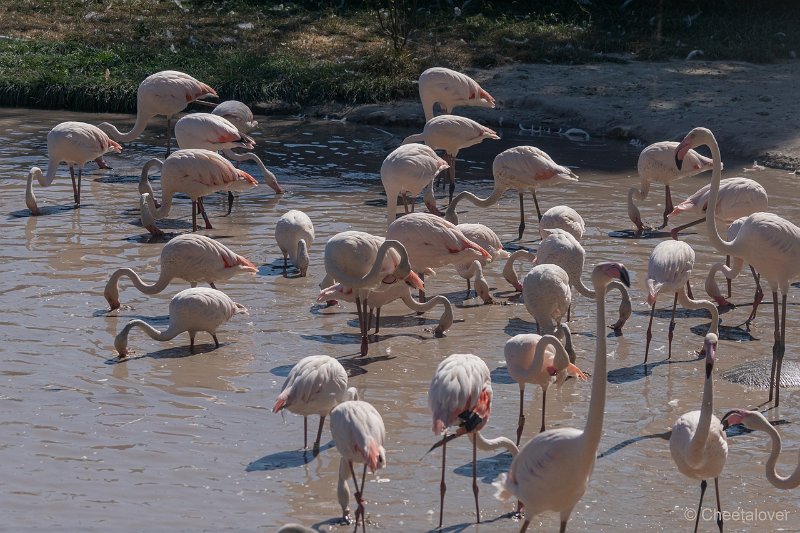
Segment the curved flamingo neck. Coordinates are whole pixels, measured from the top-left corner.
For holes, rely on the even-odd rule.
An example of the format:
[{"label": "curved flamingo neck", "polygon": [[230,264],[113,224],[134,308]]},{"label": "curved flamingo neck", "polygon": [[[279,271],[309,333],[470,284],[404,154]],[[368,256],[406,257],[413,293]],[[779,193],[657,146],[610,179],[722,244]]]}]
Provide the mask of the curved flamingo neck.
[{"label": "curved flamingo neck", "polygon": [[378,249],[375,260],[369,272],[364,277],[350,276],[343,272],[336,272],[335,277],[336,281],[342,285],[351,287],[355,289],[370,287],[377,284],[384,276],[381,271],[384,258],[389,249],[394,249],[399,253],[401,260],[394,274],[400,278],[406,277],[410,272],[410,266],[407,253],[405,248],[399,241],[393,240],[385,240]]},{"label": "curved flamingo neck", "polygon": [[132,129],[128,133],[123,133],[113,125],[107,122],[99,124],[98,127],[116,141],[130,142],[139,137],[146,127],[149,120],[156,115],[145,113],[140,110],[138,110],[135,123]]},{"label": "curved flamingo neck", "polygon": [[165,276],[163,269],[160,273],[158,280],[154,283],[149,285],[141,279],[137,273],[129,268],[121,268],[114,272],[107,283],[105,290],[106,299],[110,301],[109,298],[116,301],[119,297],[118,284],[120,278],[124,276],[128,277],[139,291],[145,294],[157,294],[164,290],[169,284],[171,277]]},{"label": "curved flamingo neck", "polygon": [[[307,244],[304,239],[300,239],[297,244],[296,249],[294,253],[294,257],[291,257],[293,264],[302,272],[306,271],[309,265],[310,261]],[[290,256],[292,255],[292,251],[290,249]]]},{"label": "curved flamingo neck", "polygon": [[517,261],[521,258],[525,258],[531,261],[536,261],[536,255],[524,249],[520,249],[512,253],[507,260],[503,270],[503,278],[518,290],[521,290],[519,279],[514,266]]},{"label": "curved flamingo neck", "polygon": [[248,160],[253,161],[263,174],[265,179],[265,184],[274,190],[278,194],[282,194],[284,191],[278,183],[275,175],[267,169],[262,160],[254,153],[250,152],[239,154],[230,149],[224,149],[223,152],[229,159],[236,161],[243,161]]},{"label": "curved flamingo neck", "polygon": [[172,339],[182,331],[176,329],[171,322],[167,329],[162,332],[158,330],[143,320],[135,319],[126,324],[115,339],[114,344],[116,349],[122,354],[127,351],[127,342],[130,331],[134,328],[138,327],[154,340],[161,341],[167,341]]},{"label": "curved flamingo neck", "polygon": [[682,288],[678,295],[679,301],[684,308],[691,309],[706,309],[711,315],[711,324],[708,332],[711,333],[718,334],[719,328],[719,312],[716,306],[711,301],[705,300],[694,300],[689,298],[686,293],[685,288]]},{"label": "curved flamingo neck", "polygon": [[700,415],[695,432],[691,440],[686,461],[689,465],[698,465],[703,461],[705,448],[709,433],[712,419],[713,409],[713,364],[712,368],[706,370],[706,377],[703,392]]},{"label": "curved flamingo neck", "polygon": [[554,364],[559,371],[567,368],[570,363],[570,358],[565,348],[559,340],[554,335],[544,335],[539,340],[535,348],[534,357],[532,364],[532,368],[537,369],[543,369],[544,363],[544,356],[548,346],[553,346],[555,351]]},{"label": "curved flamingo neck", "polygon": [[424,143],[426,140],[424,133],[413,134],[406,137],[401,144],[403,145],[420,142]]},{"label": "curved flamingo neck", "polygon": [[40,186],[46,187],[51,185],[56,176],[58,165],[58,161],[51,157],[50,157],[48,161],[47,171],[43,174],[40,168],[36,167],[32,167],[30,171],[37,180]]},{"label": "curved flamingo neck", "polygon": [[502,448],[506,449],[514,457],[518,454],[519,450],[517,446],[509,439],[501,436],[494,439],[486,439],[479,430],[468,434],[470,438],[476,444],[477,448],[483,451],[493,451]]},{"label": "curved flamingo neck", "polygon": [[606,341],[605,332],[606,327],[605,316],[605,307],[606,285],[595,286],[596,298],[596,346],[592,380],[591,399],[583,434],[583,442],[587,455],[593,462],[602,433],[606,397],[607,381]]},{"label": "curved flamingo neck", "polygon": [[[713,135],[704,143],[709,147],[713,161],[712,176],[709,193],[708,206],[716,206],[718,198],[722,171],[721,155],[718,144]],[[718,232],[716,218],[715,216],[706,217],[706,224],[709,241],[718,251],[727,255],[736,256],[734,243],[736,239],[729,242],[722,239]]]},{"label": "curved flamingo neck", "polygon": [[790,476],[784,477],[777,473],[776,468],[777,461],[782,449],[782,445],[781,438],[778,432],[768,421],[764,420],[765,423],[762,429],[770,436],[772,444],[770,455],[766,463],[766,476],[769,482],[778,489],[793,489],[800,486],[800,464],[798,464],[794,471]]},{"label": "curved flamingo neck", "polygon": [[458,224],[458,218],[455,210],[458,203],[464,199],[468,200],[475,205],[479,207],[487,207],[496,203],[507,189],[500,187],[495,182],[495,186],[489,197],[485,198],[480,198],[474,194],[468,191],[464,191],[458,194],[453,200],[448,207],[445,214],[445,219],[455,224]]},{"label": "curved flamingo neck", "polygon": [[148,175],[151,168],[162,169],[164,162],[156,157],[148,161],[143,165],[140,177],[138,188],[140,194],[149,193],[155,200],[155,193],[149,181]]}]

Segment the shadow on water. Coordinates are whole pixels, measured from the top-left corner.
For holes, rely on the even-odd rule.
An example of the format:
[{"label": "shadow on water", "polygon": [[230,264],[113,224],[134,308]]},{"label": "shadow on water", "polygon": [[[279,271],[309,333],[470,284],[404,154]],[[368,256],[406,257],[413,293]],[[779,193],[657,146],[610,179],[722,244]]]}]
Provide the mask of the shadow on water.
[{"label": "shadow on water", "polygon": [[[478,459],[476,463],[477,477],[484,483],[492,483],[500,474],[508,471],[511,465],[512,460],[511,453],[503,452],[494,456],[485,458]],[[465,464],[454,469],[454,473],[461,476],[472,477],[472,461]]]},{"label": "shadow on water", "polygon": [[690,363],[699,361],[703,357],[699,357],[694,359],[683,359],[681,360],[665,359],[661,361],[642,363],[633,366],[617,368],[608,372],[607,379],[609,383],[617,384],[628,383],[642,379],[651,375],[654,368],[662,365],[684,363]]},{"label": "shadow on water", "polygon": [[49,205],[44,207],[40,207],[40,215],[32,215],[29,209],[24,209],[10,212],[8,216],[8,220],[23,218],[35,218],[40,216],[44,216],[73,211],[82,208],[91,207],[91,204],[82,204],[81,206],[69,205]]},{"label": "shadow on water", "polygon": [[535,322],[529,322],[516,317],[510,319],[504,329],[505,333],[510,336],[514,336],[518,334],[532,333],[536,333],[537,327]]},{"label": "shadow on water", "polygon": [[[206,344],[195,343],[194,352],[190,351],[188,342],[183,346],[169,348],[149,353],[137,354],[135,350],[131,350],[128,356],[121,358],[118,357],[106,360],[104,364],[115,365],[145,358],[158,359],[179,359],[187,357],[196,356],[215,351],[217,348],[214,343],[204,343]],[[228,343],[220,342],[220,349]]]},{"label": "shadow on water", "polygon": [[335,446],[332,440],[327,443],[321,444],[318,452],[316,454],[311,450],[301,450],[281,451],[267,455],[249,463],[245,469],[246,472],[253,472],[260,471],[265,472],[297,467],[308,464],[317,458],[319,454]]},{"label": "shadow on water", "polygon": [[[738,326],[734,327],[730,326],[725,326],[719,325],[719,339],[739,342],[752,341],[757,340],[750,333]],[[691,332],[699,336],[705,336],[708,332],[708,325],[695,325],[690,328]]]},{"label": "shadow on water", "polygon": [[648,231],[644,231],[640,234],[634,230],[627,229],[629,230],[615,230],[608,233],[608,236],[613,238],[628,239],[658,239],[671,238],[671,234],[666,231],[660,231],[654,230]]},{"label": "shadow on water", "polygon": [[517,382],[508,374],[508,370],[506,366],[500,366],[495,368],[490,372],[491,382],[495,384],[517,384]]},{"label": "shadow on water", "polygon": [[257,274],[258,276],[271,277],[284,277],[288,279],[301,278],[299,270],[290,263],[284,269],[284,262],[283,258],[277,258],[271,263],[262,265],[258,267]]},{"label": "shadow on water", "polygon": [[[349,356],[346,358],[337,358],[337,359],[345,369],[349,378],[365,374],[368,372],[357,364],[351,361]],[[280,365],[269,370],[270,373],[276,376],[285,378],[288,377],[294,365]],[[368,358],[367,362],[374,361],[374,358]]]}]

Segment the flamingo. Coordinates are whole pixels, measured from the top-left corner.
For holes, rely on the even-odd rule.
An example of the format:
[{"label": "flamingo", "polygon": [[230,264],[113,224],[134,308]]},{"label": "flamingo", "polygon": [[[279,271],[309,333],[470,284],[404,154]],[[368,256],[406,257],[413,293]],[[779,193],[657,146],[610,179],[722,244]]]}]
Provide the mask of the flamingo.
[{"label": "flamingo", "polygon": [[[356,532],[361,518],[363,532],[366,524],[363,494],[367,467],[373,473],[386,466],[386,451],[384,447],[385,435],[385,428],[381,415],[370,403],[356,400],[342,402],[330,411],[332,437],[341,456],[337,489],[337,494],[343,513],[343,520],[349,522],[349,489],[346,482],[348,473],[352,476],[355,487],[355,497],[358,505],[355,515]],[[353,463],[365,463],[360,486],[357,481]]]},{"label": "flamingo", "polygon": [[519,384],[520,392],[520,404],[516,443],[518,447],[521,437],[525,421],[524,410],[524,391],[527,383],[540,386],[542,390],[542,419],[540,432],[545,430],[545,417],[546,393],[549,386],[554,383],[560,386],[569,375],[586,381],[586,377],[580,369],[570,362],[569,356],[563,345],[555,336],[549,335],[542,336],[535,334],[518,334],[507,341],[504,348],[504,355],[509,376]]},{"label": "flamingo", "polygon": [[[173,194],[180,192],[187,194],[192,200],[192,219],[193,231],[197,230],[196,214],[200,211],[206,223],[206,229],[213,229],[203,207],[202,197],[220,190],[247,190],[257,185],[257,181],[244,171],[237,169],[227,160],[213,151],[202,149],[187,149],[178,151],[164,160],[152,159],[143,166],[139,185],[142,225],[154,235],[158,235],[162,232],[155,226],[155,220],[167,216],[171,208]],[[147,177],[149,170],[154,167],[161,169],[162,206],[156,208],[153,190]]]},{"label": "flamingo", "polygon": [[200,282],[209,283],[212,288],[217,289],[213,282],[228,279],[239,273],[245,272],[253,274],[257,273],[257,267],[250,261],[234,252],[222,244],[206,236],[194,234],[183,234],[175,237],[163,247],[160,257],[161,269],[157,281],[150,285],[143,282],[136,272],[129,268],[122,268],[115,271],[108,280],[104,292],[104,296],[112,311],[120,307],[118,283],[123,276],[128,277],[137,289],[146,294],[157,294],[164,290],[173,278],[178,278],[187,281],[194,287]]},{"label": "flamingo", "polygon": [[427,120],[422,133],[408,136],[403,141],[402,145],[421,142],[435,150],[441,150],[445,152],[444,159],[449,166],[449,201],[452,201],[453,193],[455,189],[455,161],[460,149],[466,148],[480,143],[486,139],[500,139],[495,131],[468,118],[452,115],[441,115]]},{"label": "flamingo", "polygon": [[628,215],[637,228],[637,232],[642,232],[645,228],[639,211],[634,202],[634,197],[639,201],[646,199],[649,193],[650,183],[656,181],[665,184],[665,209],[663,215],[663,224],[659,229],[667,226],[669,214],[673,211],[673,205],[671,197],[670,185],[673,181],[698,174],[711,169],[713,164],[712,160],[701,155],[693,150],[687,153],[687,165],[677,165],[674,157],[675,149],[679,144],[671,141],[662,141],[647,146],[640,154],[637,165],[638,173],[641,179],[641,188],[631,187],[628,192]]},{"label": "flamingo", "polygon": [[[102,131],[93,125],[81,122],[67,121],[57,125],[49,131],[47,136],[48,156],[48,166],[45,174],[39,167],[32,167],[29,172],[26,187],[26,205],[33,215],[41,215],[33,190],[33,179],[36,178],[40,186],[47,186],[51,185],[56,176],[58,166],[62,161],[68,164],[72,181],[75,205],[80,206],[80,199],[82,168],[85,163],[103,155],[108,152],[121,152],[121,146]],[[78,171],[78,179],[76,184],[74,168],[77,164]]]},{"label": "flamingo", "polygon": [[771,450],[765,466],[767,480],[776,488],[787,490],[797,488],[800,484],[800,463],[796,466],[794,472],[789,476],[783,476],[777,473],[776,467],[782,448],[781,438],[779,433],[765,417],[761,412],[738,409],[728,412],[722,419],[723,428],[742,423],[747,429],[765,431],[771,438]]},{"label": "flamingo", "polygon": [[258,126],[258,122],[254,120],[254,116],[248,105],[236,100],[227,100],[220,103],[211,110],[213,114],[224,118],[234,125],[241,134],[247,134]]},{"label": "flamingo", "polygon": [[348,388],[348,377],[346,371],[339,361],[327,355],[313,355],[305,357],[293,366],[272,409],[273,414],[285,409],[295,414],[302,415],[304,419],[304,449],[307,449],[307,421],[309,415],[320,415],[320,420],[317,435],[313,445],[313,451],[318,453],[325,418],[337,404],[357,397],[356,388]]},{"label": "flamingo", "polygon": [[161,114],[167,118],[167,140],[165,157],[169,157],[171,144],[171,121],[173,116],[184,110],[189,103],[195,102],[211,106],[215,104],[198,100],[204,97],[209,96],[217,97],[217,93],[213,88],[182,72],[168,70],[155,73],[147,77],[140,84],[137,91],[137,114],[135,124],[129,132],[123,133],[110,123],[104,122],[97,126],[117,141],[126,142],[132,141],[139,137],[146,127],[150,119]]},{"label": "flamingo", "polygon": [[673,425],[669,439],[671,455],[679,471],[690,479],[701,480],[701,493],[694,531],[697,532],[704,493],[707,487],[707,478],[714,477],[717,502],[717,523],[721,533],[723,528],[718,480],[726,461],[728,449],[725,432],[719,419],[713,415],[713,370],[718,339],[714,333],[708,333],[704,341],[704,349],[706,358],[705,377],[701,409],[689,412],[680,416]]},{"label": "flamingo", "polygon": [[451,112],[455,106],[474,106],[495,108],[495,99],[474,80],[465,74],[443,67],[433,67],[424,71],[420,76],[418,82],[419,93],[423,108],[426,122],[434,117],[434,104],[438,103],[441,111],[445,113]]},{"label": "flamingo", "polygon": [[326,280],[335,280],[343,285],[356,290],[356,303],[362,341],[361,348],[362,355],[366,354],[368,345],[367,330],[367,319],[368,299],[371,292],[380,288],[383,283],[390,283],[399,278],[404,280],[420,290],[423,286],[423,282],[411,269],[408,253],[402,243],[358,231],[345,231],[337,234],[330,238],[326,244],[324,255],[324,262],[327,275]]},{"label": "flamingo", "polygon": [[561,229],[568,232],[578,241],[580,241],[585,231],[585,224],[583,219],[579,213],[570,207],[563,205],[559,205],[549,209],[543,214],[539,223],[540,239],[545,239],[548,234],[547,229]]},{"label": "flamingo", "polygon": [[136,319],[127,323],[113,341],[120,358],[126,357],[129,353],[127,347],[129,333],[134,327],[138,327],[155,340],[162,341],[171,340],[181,333],[188,331],[190,338],[190,351],[194,354],[194,344],[195,336],[198,331],[205,331],[212,335],[216,347],[220,347],[216,332],[218,328],[236,314],[247,314],[247,309],[240,304],[236,303],[224,293],[215,289],[199,287],[182,290],[171,299],[169,306],[169,327],[162,332],[157,330],[146,322]]},{"label": "flamingo", "polygon": [[[472,464],[473,468],[473,481],[472,488],[475,500],[477,523],[481,523],[478,496],[479,492],[476,475],[476,463],[477,447],[488,452],[503,447],[515,457],[518,451],[517,446],[510,440],[504,437],[488,440],[483,437],[480,432],[488,421],[491,409],[492,391],[489,367],[481,358],[472,354],[452,354],[440,362],[434,374],[429,389],[428,404],[433,414],[433,432],[437,435],[445,433],[443,439],[435,444],[429,451],[442,446],[442,475],[440,485],[440,503],[439,528],[442,528],[444,496],[446,491],[445,474],[446,446],[447,442],[464,434],[468,434],[473,444]],[[447,436],[447,428],[453,425],[458,425],[457,431]]]},{"label": "flamingo", "polygon": [[[371,292],[369,298],[369,317],[367,321],[367,331],[371,326],[371,318],[375,309],[375,335],[379,332],[380,311],[383,306],[398,299],[402,300],[404,304],[412,310],[421,313],[428,311],[437,305],[442,305],[443,311],[438,324],[434,331],[434,335],[441,336],[453,325],[453,311],[451,302],[444,296],[437,295],[423,303],[414,299],[411,293],[411,287],[402,281],[398,280],[385,285],[379,290]],[[351,288],[340,284],[336,284],[320,291],[318,302],[339,299],[350,302],[355,302],[357,292]]]},{"label": "flamingo", "polygon": [[524,533],[533,517],[545,511],[554,511],[560,513],[561,531],[565,532],[567,522],[574,507],[584,494],[591,476],[602,431],[605,407],[607,380],[606,342],[605,299],[606,289],[611,280],[619,279],[628,287],[631,282],[627,271],[621,263],[600,263],[593,270],[592,281],[596,294],[597,319],[595,334],[596,343],[590,403],[583,431],[572,428],[562,428],[550,429],[539,433],[523,446],[512,462],[508,475],[503,473],[493,485],[498,489],[495,497],[505,501],[513,495],[524,505],[526,517],[520,531]]},{"label": "flamingo", "polygon": [[506,150],[497,155],[493,162],[494,189],[488,198],[482,199],[467,191],[459,193],[448,206],[445,217],[448,221],[458,224],[458,217],[455,210],[458,203],[465,198],[479,207],[487,207],[496,203],[508,189],[516,189],[519,195],[520,209],[519,239],[521,239],[525,228],[525,221],[523,199],[523,191],[531,190],[537,211],[538,219],[542,218],[536,195],[536,188],[562,183],[578,181],[578,177],[569,168],[556,164],[548,154],[538,148],[531,146],[518,146]]},{"label": "flamingo", "polygon": [[523,279],[523,296],[525,307],[535,320],[538,333],[542,334],[557,335],[558,327],[571,304],[571,292],[568,274],[559,266],[554,264],[540,264],[534,266]]},{"label": "flamingo", "polygon": [[386,157],[381,166],[381,180],[387,195],[387,226],[395,220],[397,207],[397,196],[401,194],[406,213],[408,213],[407,194],[412,195],[412,211],[414,198],[424,189],[424,201],[430,212],[439,215],[432,189],[432,182],[437,173],[449,167],[445,160],[436,155],[433,149],[427,146],[416,144],[402,145],[393,151]]},{"label": "flamingo", "polygon": [[[779,216],[771,213],[760,212],[749,215],[743,223],[735,239],[731,241],[723,241],[717,232],[716,217],[707,217],[706,222],[709,239],[712,245],[721,253],[740,258],[749,264],[766,279],[772,292],[775,323],[772,365],[771,369],[769,402],[775,396],[775,406],[779,406],[781,369],[785,348],[785,331],[786,301],[790,282],[800,277],[800,228]],[[704,144],[710,147],[714,163],[708,204],[717,205],[722,169],[719,147],[712,132],[706,128],[694,128],[675,149],[675,158],[677,162],[682,161],[690,149]],[[779,314],[778,289],[782,293],[781,310]]]},{"label": "flamingo", "polygon": [[310,260],[308,250],[315,237],[314,227],[312,221],[304,212],[297,210],[290,210],[282,215],[275,226],[275,238],[284,258],[284,273],[287,267],[287,258],[290,258],[293,265],[298,268],[301,278],[306,276]]},{"label": "flamingo", "polygon": [[[234,148],[252,149],[255,144],[254,139],[244,133],[235,125],[222,116],[214,113],[193,113],[184,116],[175,123],[175,136],[180,149],[204,149],[217,152],[222,151],[227,158],[237,161],[248,160],[255,160],[265,177],[265,183],[279,195],[284,192],[273,173],[264,167],[263,163],[254,153],[240,154],[233,152]],[[231,211],[233,200],[233,193],[228,190],[228,215]]]},{"label": "flamingo", "polygon": [[644,363],[647,363],[649,348],[652,337],[652,325],[657,297],[661,293],[674,294],[674,299],[671,319],[668,332],[668,359],[671,358],[671,348],[675,323],[675,312],[678,301],[686,309],[707,309],[711,315],[711,321],[708,332],[718,335],[719,312],[716,306],[708,300],[695,300],[687,295],[687,288],[690,292],[690,279],[695,260],[695,252],[688,244],[682,241],[668,240],[658,244],[650,254],[648,266],[648,273],[646,283],[648,290],[648,302],[651,306],[650,318],[646,338],[646,347]]},{"label": "flamingo", "polygon": [[490,259],[483,258],[475,260],[467,266],[460,265],[456,267],[458,274],[467,280],[467,298],[469,298],[471,287],[470,282],[471,278],[475,277],[475,288],[476,296],[480,296],[484,303],[492,303],[492,299],[487,281],[483,275],[483,267],[488,263],[496,260],[509,258],[510,254],[504,250],[501,240],[494,231],[482,224],[470,224],[464,223],[456,226],[468,239],[485,249],[491,255]]}]

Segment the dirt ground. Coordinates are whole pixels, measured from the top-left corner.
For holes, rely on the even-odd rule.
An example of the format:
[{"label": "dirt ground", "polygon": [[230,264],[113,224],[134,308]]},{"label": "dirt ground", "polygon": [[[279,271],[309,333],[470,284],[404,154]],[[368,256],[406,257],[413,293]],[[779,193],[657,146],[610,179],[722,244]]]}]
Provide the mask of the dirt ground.
[{"label": "dirt ground", "polygon": [[[662,140],[679,140],[694,126],[706,126],[715,133],[723,155],[757,160],[759,164],[791,170],[800,169],[800,102],[796,88],[800,85],[800,60],[761,65],[740,62],[693,61],[608,63],[573,66],[538,64],[516,64],[493,69],[467,72],[496,98],[497,109],[461,107],[454,111],[490,126],[563,129],[580,128],[592,135],[637,139],[645,145]],[[369,105],[345,109],[317,109],[315,113],[356,122],[390,125],[420,125],[424,123],[421,106],[416,99],[384,105]]]}]

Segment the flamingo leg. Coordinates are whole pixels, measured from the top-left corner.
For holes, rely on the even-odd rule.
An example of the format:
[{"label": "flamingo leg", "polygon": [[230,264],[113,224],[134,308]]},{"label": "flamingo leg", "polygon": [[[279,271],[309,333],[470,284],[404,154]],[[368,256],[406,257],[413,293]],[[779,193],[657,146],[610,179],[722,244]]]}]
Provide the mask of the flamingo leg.
[{"label": "flamingo leg", "polygon": [[197,199],[198,210],[201,214],[205,222],[205,229],[213,229],[213,228],[207,215],[205,208],[204,209],[203,196]]},{"label": "flamingo leg", "polygon": [[568,306],[567,317],[566,321],[569,322],[571,318],[571,304]]},{"label": "flamingo leg", "polygon": [[532,190],[532,194],[534,202],[537,212],[537,216],[539,221],[541,220],[542,216],[539,206],[535,188]]},{"label": "flamingo leg", "polygon": [[367,316],[367,325],[366,327],[367,333],[371,327],[372,323],[373,315],[373,311],[371,308]]},{"label": "flamingo leg", "polygon": [[[727,298],[729,299],[731,298],[732,288],[732,281],[731,279],[726,277],[727,289]],[[730,267],[731,256],[730,255],[726,255],[726,266]]]},{"label": "flamingo leg", "polygon": [[443,518],[443,507],[444,499],[446,491],[445,474],[446,454],[446,441],[444,441],[442,447],[442,474],[440,484],[440,510],[439,523],[438,528],[442,528]]},{"label": "flamingo leg", "polygon": [[[353,480],[355,487],[355,496],[357,503],[357,509],[355,515],[355,527],[354,532],[358,530],[359,517],[363,519],[364,511],[362,491],[363,487],[363,477],[361,488],[359,486],[356,475],[354,470],[352,461],[349,461],[350,468]],[[366,473],[366,464],[365,462],[364,473],[364,478]]]},{"label": "flamingo leg", "polygon": [[782,366],[785,349],[786,312],[787,302],[787,296],[784,292],[782,299],[781,334],[778,353],[776,374],[775,381],[775,407],[779,407],[780,391],[780,383]]},{"label": "flamingo leg", "polygon": [[232,191],[228,191],[228,208],[225,216],[226,216],[230,215],[234,201],[234,195]]},{"label": "flamingo leg", "polygon": [[564,533],[566,532],[566,528],[567,522],[565,521],[561,521],[560,524],[560,533]]},{"label": "flamingo leg", "polygon": [[675,315],[678,297],[677,291],[675,294],[671,318],[668,331],[668,359],[671,359],[671,347],[674,334],[675,324]]},{"label": "flamingo leg", "polygon": [[476,513],[477,523],[480,523],[479,497],[479,489],[477,481],[477,453],[476,436],[473,440],[472,467],[472,488],[474,496],[476,509]]},{"label": "flamingo leg", "polygon": [[718,478],[714,478],[717,504],[717,523],[720,533],[724,532],[723,531],[723,519],[722,515],[720,498]]},{"label": "flamingo leg", "polygon": [[687,280],[686,286],[687,288],[687,295],[690,299],[694,299],[689,281]]},{"label": "flamingo leg", "polygon": [[220,344],[218,340],[217,336],[214,332],[212,335],[212,337],[215,343],[215,347],[218,348],[219,348]]},{"label": "flamingo leg", "polygon": [[520,222],[518,230],[518,239],[521,240],[525,227],[524,205],[524,201],[522,192],[519,192],[520,219]]},{"label": "flamingo leg", "polygon": [[284,255],[283,270],[284,276],[285,276],[288,269],[288,257],[285,253]]},{"label": "flamingo leg", "polygon": [[648,328],[646,335],[646,346],[644,363],[646,365],[649,351],[649,349],[652,337],[652,333],[651,331],[654,314],[655,308],[655,300],[652,305],[651,311]]},{"label": "flamingo leg", "polygon": [[662,229],[668,225],[668,215],[672,212],[674,208],[671,196],[670,186],[666,184],[665,189],[665,209],[663,215],[663,225],[656,229]]},{"label": "flamingo leg", "polygon": [[307,416],[304,416],[304,444],[303,448],[305,451],[308,447],[307,446],[307,427],[308,423]]},{"label": "flamingo leg", "polygon": [[375,333],[376,334],[378,334],[379,330],[380,311],[381,309],[379,306],[376,311]]},{"label": "flamingo leg", "polygon": [[360,298],[356,298],[356,303],[361,336],[361,356],[366,356],[368,349],[368,343],[366,331],[367,308],[366,299],[363,303]]},{"label": "flamingo leg", "polygon": [[524,406],[524,388],[520,388],[520,402],[518,422],[516,445],[519,446],[523,429],[525,423]]},{"label": "flamingo leg", "polygon": [[401,199],[404,206],[405,215],[409,213],[409,207],[408,202],[407,195],[405,192],[401,193]]},{"label": "flamingo leg", "polygon": [[450,154],[445,154],[445,159],[449,165],[449,194],[449,202],[452,202],[453,195],[455,188],[455,157]]},{"label": "flamingo leg", "polygon": [[[697,225],[705,221],[706,217],[699,219],[685,224],[677,227],[671,230],[670,234],[673,240],[678,240],[678,236],[679,232],[690,227]],[[730,297],[730,293],[728,296]]]},{"label": "flamingo leg", "polygon": [[[467,288],[466,299],[469,299],[471,291],[471,278],[467,278]],[[477,297],[477,293],[476,291],[476,295]]]},{"label": "flamingo leg", "polygon": [[197,201],[193,199],[192,204],[192,231],[195,232],[197,231]]},{"label": "flamingo leg", "polygon": [[164,158],[169,157],[171,149],[171,117],[167,117],[167,133],[166,154]]},{"label": "flamingo leg", "polygon": [[697,533],[699,522],[700,514],[702,507],[702,503],[703,499],[707,486],[706,480],[702,480],[700,485],[701,491],[700,500],[697,511],[695,524],[694,533]]},{"label": "flamingo leg", "polygon": [[542,418],[540,430],[540,433],[545,431],[545,417],[546,399],[546,395],[547,389],[543,387],[542,392]]},{"label": "flamingo leg", "polygon": [[190,338],[190,353],[194,353],[195,339],[195,333],[193,332],[189,332]]},{"label": "flamingo leg", "polygon": [[317,433],[316,439],[313,445],[313,450],[315,453],[319,451],[320,444],[323,427],[326,416],[320,416],[320,421]]},{"label": "flamingo leg", "polygon": [[780,321],[777,291],[773,291],[772,295],[773,299],[774,321],[774,335],[773,354],[770,377],[770,389],[768,402],[771,402],[773,398],[775,385],[775,376],[777,360],[777,356],[780,340]]},{"label": "flamingo leg", "polygon": [[523,523],[520,530],[520,533],[525,533],[529,527],[530,521],[526,519]]},{"label": "flamingo leg", "polygon": [[760,276],[751,265],[750,268],[754,278],[756,285],[756,291],[754,295],[753,309],[752,309],[751,313],[746,322],[746,327],[748,332],[750,329],[750,322],[755,319],[757,312],[758,307],[763,299],[763,291],[760,284]]},{"label": "flamingo leg", "polygon": [[75,177],[74,170],[74,165],[70,163],[69,167],[73,190],[75,204],[78,205],[79,203],[79,195]]},{"label": "flamingo leg", "polygon": [[78,175],[77,194],[77,198],[76,205],[80,205],[81,192],[82,174],[82,166],[78,168]]}]

